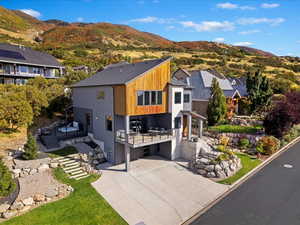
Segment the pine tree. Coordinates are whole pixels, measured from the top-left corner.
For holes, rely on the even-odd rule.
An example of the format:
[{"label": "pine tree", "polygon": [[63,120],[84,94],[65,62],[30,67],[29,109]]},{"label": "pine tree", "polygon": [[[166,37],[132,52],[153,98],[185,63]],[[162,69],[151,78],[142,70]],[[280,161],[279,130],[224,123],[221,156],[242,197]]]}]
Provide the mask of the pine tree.
[{"label": "pine tree", "polygon": [[252,112],[262,107],[263,106],[267,106],[270,104],[271,98],[273,94],[271,86],[269,81],[267,77],[262,75],[261,71],[257,71],[253,74],[248,73],[247,77],[247,81],[246,83],[247,87],[248,97],[251,102],[250,108],[251,107]]},{"label": "pine tree", "polygon": [[6,196],[12,192],[13,191],[14,191],[16,186],[14,181],[13,181],[11,172],[9,170],[0,157],[0,197]]},{"label": "pine tree", "polygon": [[212,81],[211,92],[211,97],[209,101],[207,111],[208,121],[208,125],[214,125],[218,123],[223,120],[224,120],[227,110],[226,99],[222,90],[220,87],[218,82],[216,78],[215,77]]},{"label": "pine tree", "polygon": [[37,157],[37,146],[36,142],[34,138],[30,133],[28,136],[27,142],[24,146],[24,150],[25,152],[24,151],[23,157],[24,159],[29,160],[36,159]]}]

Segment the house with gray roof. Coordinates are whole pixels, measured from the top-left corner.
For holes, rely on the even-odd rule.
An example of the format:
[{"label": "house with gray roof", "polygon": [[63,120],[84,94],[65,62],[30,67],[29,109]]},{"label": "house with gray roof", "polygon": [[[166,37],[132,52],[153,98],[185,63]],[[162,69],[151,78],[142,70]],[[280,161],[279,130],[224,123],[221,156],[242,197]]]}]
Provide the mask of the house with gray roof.
[{"label": "house with gray roof", "polygon": [[203,117],[193,112],[192,111],[192,92],[193,88],[190,84],[171,76],[171,57],[167,58],[149,60],[136,63],[121,63],[110,65],[88,78],[77,83],[72,86],[72,93],[74,120],[79,123],[92,139],[102,147],[107,160],[114,164],[120,164],[125,162],[126,169],[129,170],[130,161],[144,157],[153,155],[157,155],[167,159],[172,160],[182,157],[186,154],[183,147],[185,141],[191,140],[192,130],[192,117],[199,121],[199,135],[201,135],[202,123]]},{"label": "house with gray roof", "polygon": [[179,79],[183,82],[188,83],[193,87],[192,98],[192,109],[201,115],[206,117],[207,115],[206,111],[207,111],[208,102],[211,96],[211,90],[212,80],[215,78],[218,82],[220,87],[223,91],[226,98],[229,99],[235,99],[248,96],[247,95],[246,80],[243,78],[227,78],[221,74],[220,74],[215,71],[201,70],[192,71],[188,71],[181,69],[179,69],[173,73],[173,78]]},{"label": "house with gray roof", "polygon": [[0,84],[25,84],[28,79],[33,78],[37,76],[42,76],[49,79],[54,78],[63,74],[63,66],[52,56],[46,53],[39,51],[34,50],[30,48],[19,45],[15,45],[4,43],[0,43]]}]

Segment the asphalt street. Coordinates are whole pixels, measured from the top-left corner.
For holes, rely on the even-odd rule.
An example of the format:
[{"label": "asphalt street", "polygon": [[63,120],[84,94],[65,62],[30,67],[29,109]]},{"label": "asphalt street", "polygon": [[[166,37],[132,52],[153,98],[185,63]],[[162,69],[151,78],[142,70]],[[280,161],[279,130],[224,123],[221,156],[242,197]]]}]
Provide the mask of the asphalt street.
[{"label": "asphalt street", "polygon": [[289,149],[236,189],[194,221],[191,225],[300,225],[300,142]]}]

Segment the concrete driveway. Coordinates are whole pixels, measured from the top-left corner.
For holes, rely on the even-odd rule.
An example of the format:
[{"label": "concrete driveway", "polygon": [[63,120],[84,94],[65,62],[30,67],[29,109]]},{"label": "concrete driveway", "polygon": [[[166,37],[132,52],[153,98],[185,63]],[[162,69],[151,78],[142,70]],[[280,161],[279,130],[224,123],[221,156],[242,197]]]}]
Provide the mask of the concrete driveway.
[{"label": "concrete driveway", "polygon": [[152,156],[131,162],[131,169],[129,173],[124,172],[124,165],[113,166],[103,169],[103,174],[101,178],[92,184],[95,188],[109,203],[130,225],[142,224],[151,225],[175,225],[180,224],[192,216],[228,189],[227,186],[215,183],[199,175],[194,174],[185,168],[188,163],[182,162],[169,161],[157,156]]}]

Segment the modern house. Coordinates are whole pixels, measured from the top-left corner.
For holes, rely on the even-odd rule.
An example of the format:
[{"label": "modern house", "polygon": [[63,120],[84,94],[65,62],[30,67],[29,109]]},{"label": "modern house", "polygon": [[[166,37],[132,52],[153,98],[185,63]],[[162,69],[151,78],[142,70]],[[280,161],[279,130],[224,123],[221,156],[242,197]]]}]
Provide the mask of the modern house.
[{"label": "modern house", "polygon": [[150,155],[159,155],[168,159],[173,160],[180,157],[183,149],[179,147],[183,140],[189,140],[191,137],[191,129],[192,117],[195,117],[202,121],[202,117],[192,112],[191,107],[192,86],[171,77],[170,62],[171,58],[164,58],[135,63],[131,64],[125,63],[114,64],[106,67],[101,71],[90,77],[73,85],[72,89],[74,120],[80,123],[94,139],[100,142],[104,148],[108,161],[115,164],[126,163],[126,169],[129,170],[129,162]]},{"label": "modern house", "polygon": [[46,78],[55,78],[63,74],[63,68],[56,59],[52,56],[46,53],[34,50],[30,48],[18,45],[13,45],[4,43],[0,43],[0,84],[25,84],[28,79],[33,78],[37,76],[42,76]]},{"label": "modern house", "polygon": [[211,96],[211,89],[212,81],[215,77],[218,82],[220,87],[223,91],[225,96],[227,99],[227,103],[229,107],[229,113],[233,113],[233,112],[238,110],[238,99],[242,98],[247,96],[246,80],[243,78],[227,78],[221,74],[220,74],[215,71],[198,70],[196,71],[187,71],[183,69],[178,69],[173,75],[173,77],[181,81],[189,84],[194,87],[192,94],[192,110],[201,115],[205,117],[207,116],[207,109],[209,100]]}]

